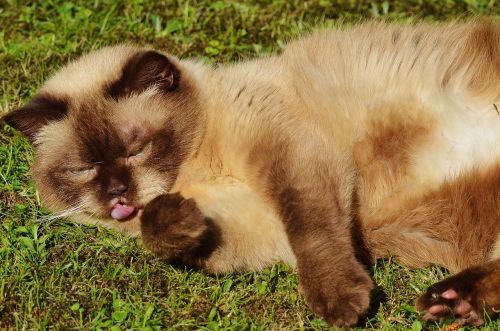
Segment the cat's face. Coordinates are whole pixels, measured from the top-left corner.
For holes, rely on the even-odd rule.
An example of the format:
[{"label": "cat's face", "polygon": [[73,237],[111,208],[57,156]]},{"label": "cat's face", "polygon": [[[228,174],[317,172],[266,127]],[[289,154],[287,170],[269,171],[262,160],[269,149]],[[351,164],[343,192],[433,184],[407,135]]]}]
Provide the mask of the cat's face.
[{"label": "cat's face", "polygon": [[160,194],[168,192],[175,180],[181,163],[189,157],[199,133],[200,109],[194,84],[176,60],[155,52],[127,47],[113,47],[89,54],[62,69],[42,87],[39,93],[25,106],[5,116],[7,122],[25,134],[35,146],[35,161],[32,169],[41,197],[49,208],[81,222],[123,222],[134,218],[151,199]]}]

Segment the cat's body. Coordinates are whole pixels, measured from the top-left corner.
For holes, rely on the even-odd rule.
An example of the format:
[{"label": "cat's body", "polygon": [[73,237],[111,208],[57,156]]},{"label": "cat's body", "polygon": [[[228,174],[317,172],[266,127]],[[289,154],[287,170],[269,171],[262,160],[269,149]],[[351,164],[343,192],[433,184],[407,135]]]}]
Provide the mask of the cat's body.
[{"label": "cat's body", "polygon": [[[500,103],[500,27],[494,23],[463,23],[439,27],[366,24],[347,31],[322,31],[289,45],[281,55],[215,69],[194,62],[180,61],[130,47],[109,48],[89,55],[66,68],[46,84],[36,101],[6,119],[29,136],[38,145],[34,173],[42,196],[52,210],[61,211],[78,202],[74,219],[79,222],[95,222],[133,234],[142,233],[145,245],[171,261],[199,266],[209,271],[257,270],[280,259],[298,267],[304,294],[312,309],[333,324],[352,325],[368,306],[372,283],[365,268],[369,256],[377,258],[393,254],[412,267],[436,263],[455,271],[490,262],[475,269],[476,283],[463,285],[467,275],[449,280],[445,288],[435,287],[417,303],[430,319],[454,312],[466,323],[480,323],[483,300],[490,309],[500,308],[500,208],[500,117],[495,103]],[[42,123],[35,131],[29,117],[43,104]],[[71,150],[65,155],[67,179],[53,167],[61,167],[61,150]],[[77,182],[79,192],[71,192]]]}]

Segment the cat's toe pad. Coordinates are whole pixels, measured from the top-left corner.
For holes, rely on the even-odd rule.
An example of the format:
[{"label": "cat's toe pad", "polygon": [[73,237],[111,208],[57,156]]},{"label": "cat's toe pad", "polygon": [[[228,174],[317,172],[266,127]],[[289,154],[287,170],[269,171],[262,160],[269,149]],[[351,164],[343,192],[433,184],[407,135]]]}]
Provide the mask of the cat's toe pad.
[{"label": "cat's toe pad", "polygon": [[417,309],[424,313],[423,318],[426,321],[441,320],[450,317],[456,317],[455,323],[459,325],[480,325],[484,323],[484,321],[480,313],[473,307],[471,295],[462,295],[452,287],[443,291],[432,291],[432,288],[417,301]]}]

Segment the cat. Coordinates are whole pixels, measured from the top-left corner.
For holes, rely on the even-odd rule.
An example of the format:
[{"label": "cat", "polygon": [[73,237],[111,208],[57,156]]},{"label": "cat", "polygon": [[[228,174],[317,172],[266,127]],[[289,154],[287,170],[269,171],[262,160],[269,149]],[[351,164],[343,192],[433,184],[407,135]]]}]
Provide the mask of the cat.
[{"label": "cat", "polygon": [[353,326],[367,310],[374,285],[367,269],[372,260],[392,255],[413,268],[435,263],[459,273],[430,287],[417,301],[417,307],[428,321],[455,315],[459,324],[484,324],[483,308],[490,315],[500,307],[500,118],[496,104],[500,101],[500,26],[494,21],[471,21],[437,25],[366,23],[345,29],[318,31],[289,44],[281,54],[215,68],[194,60],[182,60],[154,50],[125,45],[104,48],[85,55],[58,71],[28,104],[5,115],[4,120],[25,135],[36,149],[32,170],[41,198],[56,216],[66,216],[79,223],[93,223],[141,236],[145,246],[169,262],[202,268],[211,273],[258,270],[279,260],[297,267],[301,290],[311,310],[336,326]]}]

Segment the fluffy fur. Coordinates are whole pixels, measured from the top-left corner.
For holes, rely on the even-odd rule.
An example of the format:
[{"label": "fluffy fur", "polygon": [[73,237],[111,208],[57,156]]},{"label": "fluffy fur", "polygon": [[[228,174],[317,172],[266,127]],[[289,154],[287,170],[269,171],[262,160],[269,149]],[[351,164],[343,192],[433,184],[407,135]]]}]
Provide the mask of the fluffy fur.
[{"label": "fluffy fur", "polygon": [[[60,70],[28,105],[6,116],[7,122],[24,132],[37,148],[33,172],[42,198],[53,211],[82,223],[96,223],[135,235],[142,234],[146,246],[169,261],[201,267],[212,273],[259,269],[278,260],[297,265],[303,293],[312,310],[335,325],[353,325],[368,306],[373,284],[365,268],[370,259],[394,255],[412,267],[436,263],[464,276],[432,288],[417,304],[430,320],[452,314],[459,315],[461,323],[481,324],[483,304],[491,311],[500,306],[500,210],[500,118],[496,104],[500,102],[500,28],[495,22],[468,22],[437,26],[366,24],[346,30],[320,31],[290,44],[281,55],[216,68],[129,46],[108,47],[86,55]],[[134,213],[119,221],[110,217],[116,205],[133,207]],[[463,283],[479,272],[475,282]]]}]

